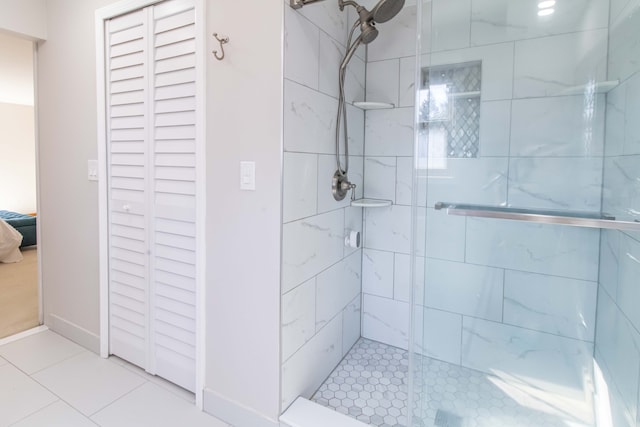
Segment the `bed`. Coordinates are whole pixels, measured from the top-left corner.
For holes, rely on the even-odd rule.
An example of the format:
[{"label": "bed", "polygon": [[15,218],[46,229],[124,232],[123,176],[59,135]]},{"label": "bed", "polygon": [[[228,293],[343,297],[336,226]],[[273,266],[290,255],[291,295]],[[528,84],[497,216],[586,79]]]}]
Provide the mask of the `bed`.
[{"label": "bed", "polygon": [[4,210],[0,210],[0,218],[10,225],[23,236],[22,243],[19,248],[30,246],[33,246],[37,244],[36,224],[36,218],[37,217]]}]

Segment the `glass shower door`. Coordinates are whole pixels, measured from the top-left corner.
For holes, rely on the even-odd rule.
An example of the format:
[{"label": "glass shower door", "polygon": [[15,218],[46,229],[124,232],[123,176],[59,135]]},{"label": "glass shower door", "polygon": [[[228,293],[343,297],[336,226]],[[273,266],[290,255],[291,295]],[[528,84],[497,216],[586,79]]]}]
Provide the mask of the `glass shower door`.
[{"label": "glass shower door", "polygon": [[414,197],[413,388],[413,426],[591,426],[616,427],[637,426],[640,366],[640,315],[634,304],[640,300],[640,129],[640,2],[608,0],[436,0],[421,2],[422,53],[418,68]]}]

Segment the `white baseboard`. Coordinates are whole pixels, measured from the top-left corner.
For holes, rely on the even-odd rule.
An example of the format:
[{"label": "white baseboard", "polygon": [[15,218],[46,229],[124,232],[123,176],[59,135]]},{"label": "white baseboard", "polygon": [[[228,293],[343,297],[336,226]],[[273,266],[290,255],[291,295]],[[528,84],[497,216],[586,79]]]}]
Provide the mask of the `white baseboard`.
[{"label": "white baseboard", "polygon": [[265,417],[249,408],[243,406],[236,402],[228,400],[217,393],[209,389],[205,389],[203,393],[203,411],[235,427],[280,427],[279,422]]},{"label": "white baseboard", "polygon": [[68,339],[97,354],[100,354],[100,339],[99,335],[93,333],[73,323],[54,314],[48,314],[45,319],[45,323],[50,329]]},{"label": "white baseboard", "polygon": [[38,326],[22,332],[0,339],[0,346],[14,342],[27,337],[38,333],[43,332],[49,329],[47,326],[41,325],[43,326]]}]

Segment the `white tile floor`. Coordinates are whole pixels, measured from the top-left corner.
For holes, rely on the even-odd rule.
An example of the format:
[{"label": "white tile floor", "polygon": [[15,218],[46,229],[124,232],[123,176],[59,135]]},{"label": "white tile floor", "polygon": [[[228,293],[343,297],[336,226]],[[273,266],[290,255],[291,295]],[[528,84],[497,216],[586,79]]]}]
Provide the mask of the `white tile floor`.
[{"label": "white tile floor", "polygon": [[194,395],[157,377],[150,376],[140,369],[117,358],[103,359],[68,340],[50,331],[44,331],[11,343],[0,346],[0,427],[83,427],[87,426],[122,427],[173,427],[182,425],[192,427],[229,427],[225,423],[198,410],[194,405]]}]

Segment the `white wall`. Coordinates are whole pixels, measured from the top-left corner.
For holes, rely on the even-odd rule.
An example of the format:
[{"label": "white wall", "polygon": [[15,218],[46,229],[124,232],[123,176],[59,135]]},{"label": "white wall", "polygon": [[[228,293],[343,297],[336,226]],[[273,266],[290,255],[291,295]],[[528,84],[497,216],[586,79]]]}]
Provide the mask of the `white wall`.
[{"label": "white wall", "polygon": [[39,112],[40,202],[42,266],[45,324],[96,351],[99,347],[98,194],[98,184],[87,181],[87,159],[97,159],[95,40],[94,17],[96,9],[115,2],[110,0],[88,2],[73,0],[50,0],[47,4],[48,40],[39,44],[38,69],[38,104]]},{"label": "white wall", "polygon": [[[273,424],[279,415],[280,313],[280,276],[282,129],[282,50],[283,1],[279,0],[241,2],[224,0],[209,0],[208,5],[208,52],[220,48],[210,35],[215,32],[231,37],[225,48],[226,57],[222,62],[208,56],[207,203],[207,367],[205,409],[235,426],[255,427]],[[241,160],[256,161],[256,192],[239,191],[239,164]]]},{"label": "white wall", "polygon": [[34,106],[34,65],[33,42],[14,36],[0,33],[0,102],[4,103],[26,105]]},{"label": "white wall", "polygon": [[2,129],[2,136],[0,140],[0,209],[24,213],[36,212],[35,138],[34,131],[34,110],[33,106],[0,103],[0,129]]},{"label": "white wall", "polygon": [[0,29],[33,39],[46,39],[47,34],[46,21],[46,0],[0,0]]},{"label": "white wall", "polygon": [[0,209],[9,210],[25,213],[36,212],[36,176],[34,98],[33,42],[10,35],[0,33],[0,127],[2,131],[0,139]]}]

